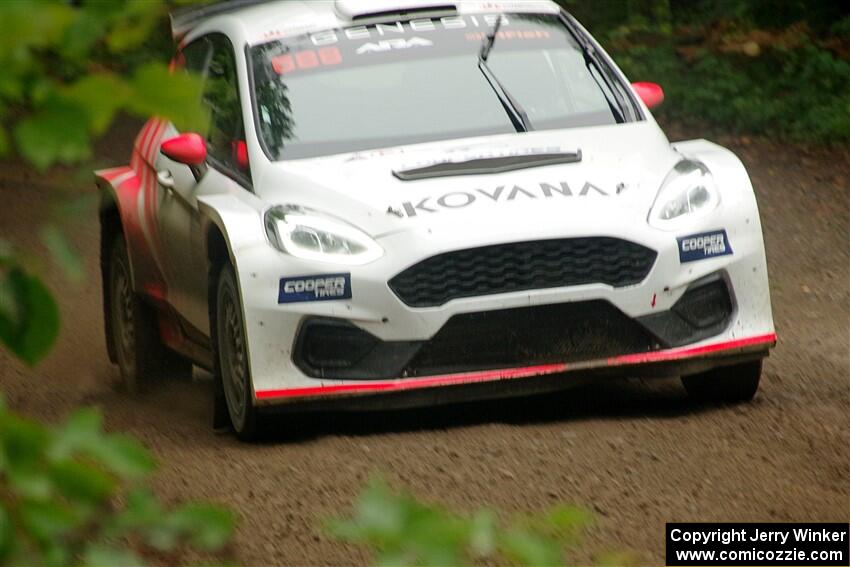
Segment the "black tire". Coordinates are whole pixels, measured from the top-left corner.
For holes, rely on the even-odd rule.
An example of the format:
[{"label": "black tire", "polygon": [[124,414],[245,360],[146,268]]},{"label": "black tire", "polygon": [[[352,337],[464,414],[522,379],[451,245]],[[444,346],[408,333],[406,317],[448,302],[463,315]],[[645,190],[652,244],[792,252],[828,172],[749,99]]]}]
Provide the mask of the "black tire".
[{"label": "black tire", "polygon": [[680,377],[689,397],[697,401],[719,403],[738,403],[750,401],[758,391],[762,370],[762,361],[758,360],[729,366],[719,367],[703,373]]},{"label": "black tire", "polygon": [[109,318],[109,325],[120,375],[120,386],[133,393],[141,392],[148,385],[151,379],[164,376],[170,378],[191,377],[192,363],[167,348],[161,342],[156,314],[153,308],[142,301],[134,291],[130,274],[128,254],[123,234],[115,235],[111,249],[108,280],[110,289],[107,311]]},{"label": "black tire", "polygon": [[257,411],[254,402],[241,302],[234,270],[229,264],[225,264],[219,274],[216,287],[215,304],[216,379],[220,381],[231,425],[238,438],[244,441],[249,441],[255,439],[259,431]]}]

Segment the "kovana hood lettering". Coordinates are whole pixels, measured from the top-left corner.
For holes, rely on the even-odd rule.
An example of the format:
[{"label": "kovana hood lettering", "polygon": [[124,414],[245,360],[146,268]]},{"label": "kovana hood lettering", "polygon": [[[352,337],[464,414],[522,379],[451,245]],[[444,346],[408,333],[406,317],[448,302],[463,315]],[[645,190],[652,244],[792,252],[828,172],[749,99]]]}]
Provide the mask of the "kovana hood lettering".
[{"label": "kovana hood lettering", "polygon": [[425,214],[439,213],[444,210],[462,209],[481,201],[506,202],[543,198],[600,196],[608,197],[609,193],[590,182],[585,182],[581,188],[575,191],[565,182],[554,184],[542,182],[535,188],[525,188],[518,185],[500,185],[491,190],[477,189],[466,191],[452,191],[437,197],[426,197],[418,201],[405,201],[398,207],[391,206],[387,211],[397,216],[410,218]]}]

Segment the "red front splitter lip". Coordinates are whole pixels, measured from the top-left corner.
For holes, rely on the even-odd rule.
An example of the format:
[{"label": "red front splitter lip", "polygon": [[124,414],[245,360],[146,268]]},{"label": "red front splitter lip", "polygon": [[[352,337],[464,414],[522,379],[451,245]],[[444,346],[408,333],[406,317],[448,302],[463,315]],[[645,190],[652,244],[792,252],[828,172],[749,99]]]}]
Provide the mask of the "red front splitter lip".
[{"label": "red front splitter lip", "polygon": [[498,381],[610,367],[637,366],[644,364],[702,358],[738,351],[768,349],[776,344],[776,333],[755,336],[690,347],[681,347],[644,353],[628,354],[602,359],[569,363],[558,363],[502,369],[458,373],[412,378],[402,378],[364,383],[346,384],[256,391],[255,396],[258,401],[288,401],[329,396],[362,395]]}]

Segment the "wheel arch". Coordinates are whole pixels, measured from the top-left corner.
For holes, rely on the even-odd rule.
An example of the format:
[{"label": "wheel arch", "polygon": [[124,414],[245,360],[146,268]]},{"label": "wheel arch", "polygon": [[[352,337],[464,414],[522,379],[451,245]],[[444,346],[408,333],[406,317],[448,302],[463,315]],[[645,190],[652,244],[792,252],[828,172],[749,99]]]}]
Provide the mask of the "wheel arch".
[{"label": "wheel arch", "polygon": [[215,298],[218,275],[225,264],[234,265],[229,243],[226,237],[226,230],[213,219],[209,219],[205,228],[205,253],[207,269],[207,300],[209,312],[210,338],[214,341],[215,325]]},{"label": "wheel arch", "polygon": [[198,199],[198,205],[202,218],[204,249],[209,269],[219,269],[225,262],[229,262],[238,274],[240,266],[236,251],[253,243],[259,238],[264,239],[261,219],[256,211],[229,195],[216,195]]},{"label": "wheel arch", "polygon": [[[213,417],[213,428],[230,427],[230,418],[226,403],[221,374],[220,362],[217,350],[217,307],[216,307],[218,279],[223,266],[230,264],[236,272],[236,280],[237,288],[241,288],[238,275],[238,269],[225,219],[216,206],[200,198],[198,203],[202,218],[204,247],[207,269],[207,301],[210,345],[212,350],[212,363],[214,380]],[[248,346],[248,355],[250,361],[250,346]],[[241,303],[241,289],[237,289],[240,295]],[[210,200],[216,200],[213,196]]]},{"label": "wheel arch", "polygon": [[[117,363],[116,345],[114,343],[111,318],[109,314],[109,306],[111,302],[110,267],[113,243],[117,235],[124,234],[124,225],[120,208],[120,201],[117,187],[125,179],[135,175],[134,171],[128,167],[109,169],[95,172],[95,182],[100,196],[98,213],[100,237],[99,262],[101,274],[102,298],[102,309],[108,359],[113,363]],[[128,254],[132,282],[133,280],[133,265],[132,254]]]}]

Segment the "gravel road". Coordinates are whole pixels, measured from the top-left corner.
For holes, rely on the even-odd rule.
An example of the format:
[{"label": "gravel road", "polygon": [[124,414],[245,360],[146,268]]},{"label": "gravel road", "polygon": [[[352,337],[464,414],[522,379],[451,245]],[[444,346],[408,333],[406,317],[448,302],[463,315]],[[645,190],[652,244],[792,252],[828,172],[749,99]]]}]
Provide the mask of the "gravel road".
[{"label": "gravel road", "polygon": [[[552,396],[395,413],[314,415],[311,421],[289,424],[292,432],[256,445],[243,445],[231,436],[212,433],[210,378],[199,371],[192,382],[163,382],[137,399],[109,387],[116,373],[106,358],[100,307],[100,283],[96,276],[98,227],[94,210],[72,221],[71,239],[82,251],[89,276],[84,285],[69,284],[54,268],[47,268],[50,285],[62,302],[63,332],[55,350],[42,364],[30,370],[0,351],[0,388],[15,411],[54,421],[81,404],[101,406],[111,429],[130,431],[150,447],[162,463],[154,486],[168,502],[199,497],[232,506],[241,518],[232,558],[246,565],[363,564],[369,560],[364,550],[334,541],[320,530],[324,518],[348,512],[360,488],[376,473],[423,498],[466,512],[489,506],[506,516],[562,503],[581,504],[595,511],[596,524],[588,530],[576,558],[586,563],[606,551],[630,551],[641,564],[663,564],[665,521],[848,521],[850,517],[850,169],[850,151],[804,149],[761,140],[723,136],[713,138],[737,151],[748,167],[758,193],[766,237],[772,297],[779,344],[766,363],[762,388],[752,404],[735,407],[703,407],[689,403],[677,381],[645,383],[631,380],[595,384]],[[36,260],[47,255],[39,243],[37,226],[46,220],[61,186],[85,187],[88,183],[62,171],[43,176],[9,162],[0,165],[0,234],[32,250]],[[127,154],[131,132],[126,128],[112,135],[99,154],[115,163]]]}]

